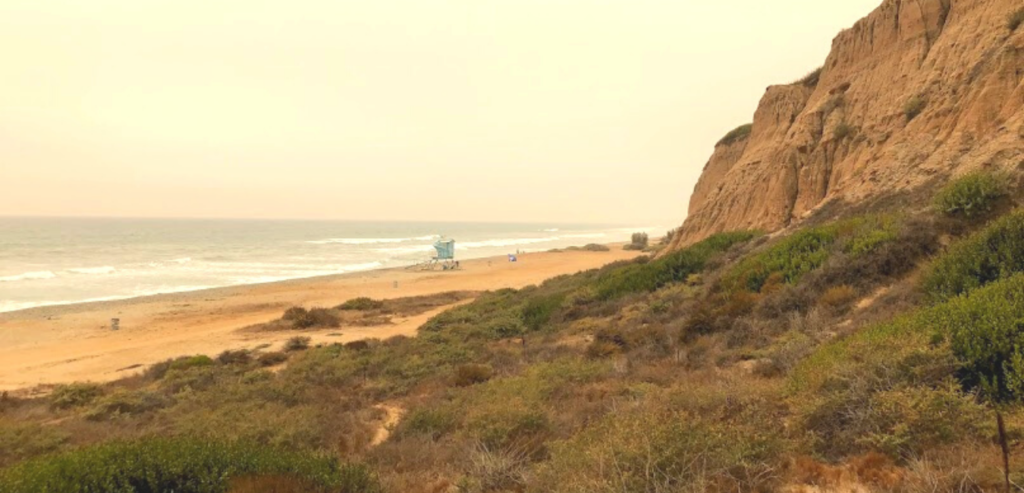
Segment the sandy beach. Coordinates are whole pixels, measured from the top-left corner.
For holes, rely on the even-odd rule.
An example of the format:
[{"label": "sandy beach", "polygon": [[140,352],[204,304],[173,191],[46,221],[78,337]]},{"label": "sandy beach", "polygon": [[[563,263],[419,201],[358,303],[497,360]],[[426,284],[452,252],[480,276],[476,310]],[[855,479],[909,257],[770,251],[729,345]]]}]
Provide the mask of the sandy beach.
[{"label": "sandy beach", "polygon": [[[44,307],[0,314],[0,390],[19,390],[72,381],[105,382],[128,376],[156,362],[183,355],[207,354],[212,356],[229,349],[251,349],[269,344],[272,349],[298,333],[293,331],[273,332],[245,331],[245,327],[277,319],[290,306],[333,306],[356,297],[390,299],[455,291],[478,291],[529,286],[558,275],[575,273],[637,256],[616,245],[608,252],[546,252],[521,255],[518,263],[510,263],[503,257],[463,261],[461,271],[421,271],[405,269],[385,269],[342,275],[161,295],[124,300]],[[317,343],[336,342],[414,334],[421,324],[450,305],[374,327],[351,327],[301,332]],[[110,318],[120,318],[121,330],[110,330]]]}]

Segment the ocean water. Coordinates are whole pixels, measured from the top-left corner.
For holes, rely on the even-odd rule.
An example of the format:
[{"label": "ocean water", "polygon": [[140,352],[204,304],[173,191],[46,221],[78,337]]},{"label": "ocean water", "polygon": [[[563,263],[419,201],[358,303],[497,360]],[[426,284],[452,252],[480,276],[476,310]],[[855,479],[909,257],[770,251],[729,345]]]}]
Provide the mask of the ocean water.
[{"label": "ocean water", "polygon": [[661,232],[661,227],[615,225],[439,223],[299,221],[66,218],[0,218],[0,312],[57,304],[118,299],[227,286],[261,283],[411,265],[431,258],[433,251],[432,244],[440,234],[456,240],[456,259],[470,259],[526,251],[540,251],[589,243],[626,242],[633,231]]}]

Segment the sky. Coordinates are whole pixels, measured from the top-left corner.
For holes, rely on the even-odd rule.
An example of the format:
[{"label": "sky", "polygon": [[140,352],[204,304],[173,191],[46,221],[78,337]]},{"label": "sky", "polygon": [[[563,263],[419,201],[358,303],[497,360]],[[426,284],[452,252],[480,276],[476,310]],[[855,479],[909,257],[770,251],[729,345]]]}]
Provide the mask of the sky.
[{"label": "sky", "polygon": [[395,0],[90,0],[3,0],[0,4],[0,215],[431,220],[523,222],[682,223],[691,191],[716,142],[727,131],[749,121],[767,85],[792,82],[823,63],[835,35],[875,8],[881,0]]}]

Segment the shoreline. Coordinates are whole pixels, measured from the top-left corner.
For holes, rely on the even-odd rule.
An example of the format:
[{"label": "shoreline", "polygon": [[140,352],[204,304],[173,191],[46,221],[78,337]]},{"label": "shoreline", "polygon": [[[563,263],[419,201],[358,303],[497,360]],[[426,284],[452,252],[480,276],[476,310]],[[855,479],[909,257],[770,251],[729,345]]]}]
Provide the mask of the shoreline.
[{"label": "shoreline", "polygon": [[[609,244],[610,252],[563,251],[520,254],[518,263],[509,263],[504,256],[460,260],[462,269],[455,271],[423,271],[400,267],[152,295],[122,299],[42,306],[0,313],[0,391],[26,391],[34,387],[74,381],[105,382],[125,377],[154,363],[170,358],[192,354],[216,355],[225,350],[249,349],[270,344],[272,349],[295,335],[312,336],[314,343],[347,342],[352,340],[413,334],[428,318],[454,305],[442,307],[423,314],[397,319],[383,327],[350,327],[302,332],[260,333],[244,332],[242,328],[276,319],[290,306],[334,306],[359,295],[383,300],[458,291],[484,291],[505,288],[521,288],[560,275],[601,267],[611,262],[635,258],[640,253],[624,251],[621,243]],[[110,331],[110,318],[120,318],[121,331]]]},{"label": "shoreline", "polygon": [[[196,289],[185,289],[160,293],[104,297],[77,301],[57,302],[43,305],[33,306],[6,311],[0,311],[0,324],[10,315],[15,316],[25,313],[31,314],[38,312],[45,314],[45,311],[80,308],[88,305],[119,304],[129,304],[137,301],[156,300],[166,297],[208,292],[215,294],[221,291],[237,290],[252,287],[335,280],[366,275],[372,273],[403,272],[431,272],[412,269],[418,264],[408,264],[403,266],[381,267],[337,273],[251,283],[204,287]],[[481,261],[492,261],[505,260],[504,254],[495,256],[477,257],[461,260],[461,264],[473,263]],[[522,251],[519,256],[553,253],[557,254],[571,252],[565,248],[538,251]],[[627,242],[601,244],[614,250],[622,248]]]}]

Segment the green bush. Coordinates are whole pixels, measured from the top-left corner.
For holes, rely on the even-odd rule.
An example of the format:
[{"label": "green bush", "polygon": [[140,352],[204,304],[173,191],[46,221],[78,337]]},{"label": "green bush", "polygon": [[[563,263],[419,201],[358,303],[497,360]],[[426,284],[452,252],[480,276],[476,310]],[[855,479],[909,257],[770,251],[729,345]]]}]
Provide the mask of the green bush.
[{"label": "green bush", "polygon": [[5,420],[0,412],[0,469],[26,457],[36,456],[56,451],[69,440],[68,434],[64,431],[51,424],[21,423]]},{"label": "green bush", "polygon": [[833,134],[834,140],[839,141],[843,140],[851,136],[856,132],[856,128],[846,122],[842,122],[835,127]]},{"label": "green bush", "polygon": [[217,360],[220,364],[231,365],[244,365],[249,363],[252,359],[250,351],[243,349],[238,350],[226,350],[218,355]]},{"label": "green bush", "polygon": [[968,390],[978,390],[990,400],[998,402],[1014,402],[1024,398],[1024,272],[938,306],[931,322],[943,330],[941,334],[948,335],[952,350],[962,365],[957,375]]},{"label": "green bush", "polygon": [[752,131],[752,124],[745,124],[734,129],[727,133],[721,140],[717,142],[716,146],[729,145],[748,138]]},{"label": "green bush", "polygon": [[963,176],[952,181],[937,194],[934,201],[935,208],[941,213],[951,217],[971,218],[982,216],[991,212],[1008,193],[1002,177],[991,173],[983,172],[975,172]]},{"label": "green bush", "polygon": [[927,101],[923,98],[919,96],[914,96],[905,103],[903,110],[907,121],[913,120],[915,118],[923,112],[927,105]]},{"label": "green bush", "polygon": [[455,368],[454,384],[459,387],[464,387],[486,382],[493,376],[493,370],[490,365],[482,364],[464,364]]},{"label": "green bush", "polygon": [[691,246],[665,255],[648,263],[637,263],[606,271],[598,277],[594,284],[598,299],[608,300],[631,294],[652,292],[670,283],[684,281],[692,274],[702,271],[709,260],[714,256],[727,250],[733,246],[751,240],[756,234],[752,232],[735,232],[718,234]]},{"label": "green bush", "polygon": [[320,492],[357,493],[382,491],[376,480],[363,466],[338,463],[335,459],[325,455],[291,452],[245,443],[213,442],[189,438],[156,439],[152,438],[129,442],[114,442],[32,460],[0,472],[0,493],[41,493],[50,492],[73,493],[150,493],[164,492],[187,493],[226,493],[230,478],[254,475],[277,475],[296,478],[315,486]]},{"label": "green bush", "polygon": [[955,244],[944,254],[937,259],[924,275],[923,281],[924,289],[937,301],[947,300],[992,282],[1024,271],[1024,211],[1017,211],[998,220],[972,236]]},{"label": "green bush", "polygon": [[215,363],[210,357],[203,355],[196,355],[194,356],[185,356],[167,360],[154,364],[145,371],[145,375],[152,380],[158,380],[163,379],[169,370],[182,370],[193,367],[211,366]]},{"label": "green bush", "polygon": [[260,366],[267,367],[274,366],[283,363],[288,360],[288,355],[284,352],[275,351],[261,354],[258,356],[257,361]]},{"label": "green bush", "polygon": [[1007,26],[1012,33],[1024,23],[1024,8],[1020,8],[1009,16],[1007,22]]},{"label": "green bush", "polygon": [[145,390],[131,391],[121,389],[101,398],[96,403],[86,414],[87,420],[100,421],[127,415],[146,413],[169,406],[174,400],[161,393]]},{"label": "green bush", "polygon": [[823,67],[819,67],[806,75],[797,82],[798,83],[807,87],[812,88],[817,86],[820,80],[821,75],[823,72]]},{"label": "green bush", "polygon": [[[1024,359],[1019,351],[1024,342],[1024,274],[1020,274],[888,323],[876,325],[824,346],[800,363],[791,374],[790,387],[797,397],[803,426],[816,437],[818,453],[833,457],[862,452],[865,447],[872,446],[894,454],[919,453],[931,447],[981,437],[982,409],[971,392],[985,387],[990,395],[1011,396],[1024,377]],[[963,390],[950,388],[949,383],[955,377],[961,382]]]},{"label": "green bush", "polygon": [[639,232],[632,234],[631,238],[631,242],[624,247],[625,250],[642,251],[648,247],[649,243],[649,237],[647,233]]},{"label": "green bush", "polygon": [[324,308],[313,308],[293,320],[293,326],[297,329],[324,328],[332,328],[340,326],[340,317],[334,311]]},{"label": "green bush", "polygon": [[412,411],[403,419],[397,432],[400,435],[425,435],[435,440],[449,433],[455,429],[457,420],[452,412],[445,408],[420,408]]},{"label": "green bush", "polygon": [[722,279],[721,286],[729,291],[743,290],[758,293],[768,284],[782,283],[793,284],[806,274],[820,268],[835,252],[843,252],[854,257],[870,253],[881,246],[896,239],[900,222],[890,216],[880,215],[868,215],[849,219],[820,226],[803,229],[777,242],[761,253],[746,258],[730,269]]},{"label": "green bush", "polygon": [[754,392],[740,394],[730,390],[724,395],[700,395],[706,390],[695,383],[693,391],[663,398],[658,394],[645,399],[642,405],[627,406],[597,421],[571,438],[551,444],[550,460],[538,466],[535,491],[612,493],[619,492],[778,491],[784,443],[779,432],[783,429],[782,422],[773,415],[773,406]]},{"label": "green bush", "polygon": [[88,383],[71,383],[73,384],[60,385],[56,386],[50,396],[51,407],[58,409],[65,409],[83,406],[91,403],[103,393],[102,389],[99,385]]},{"label": "green bush", "polygon": [[338,310],[349,311],[367,311],[380,309],[384,307],[384,302],[380,300],[376,300],[366,297],[360,297],[351,299],[336,307]]},{"label": "green bush", "polygon": [[311,339],[308,337],[297,336],[291,338],[285,343],[284,347],[284,351],[288,351],[288,352],[304,350],[309,348],[310,343]]},{"label": "green bush", "polygon": [[282,316],[282,320],[291,321],[297,320],[306,316],[308,312],[305,308],[297,306],[290,308],[286,310]]}]

